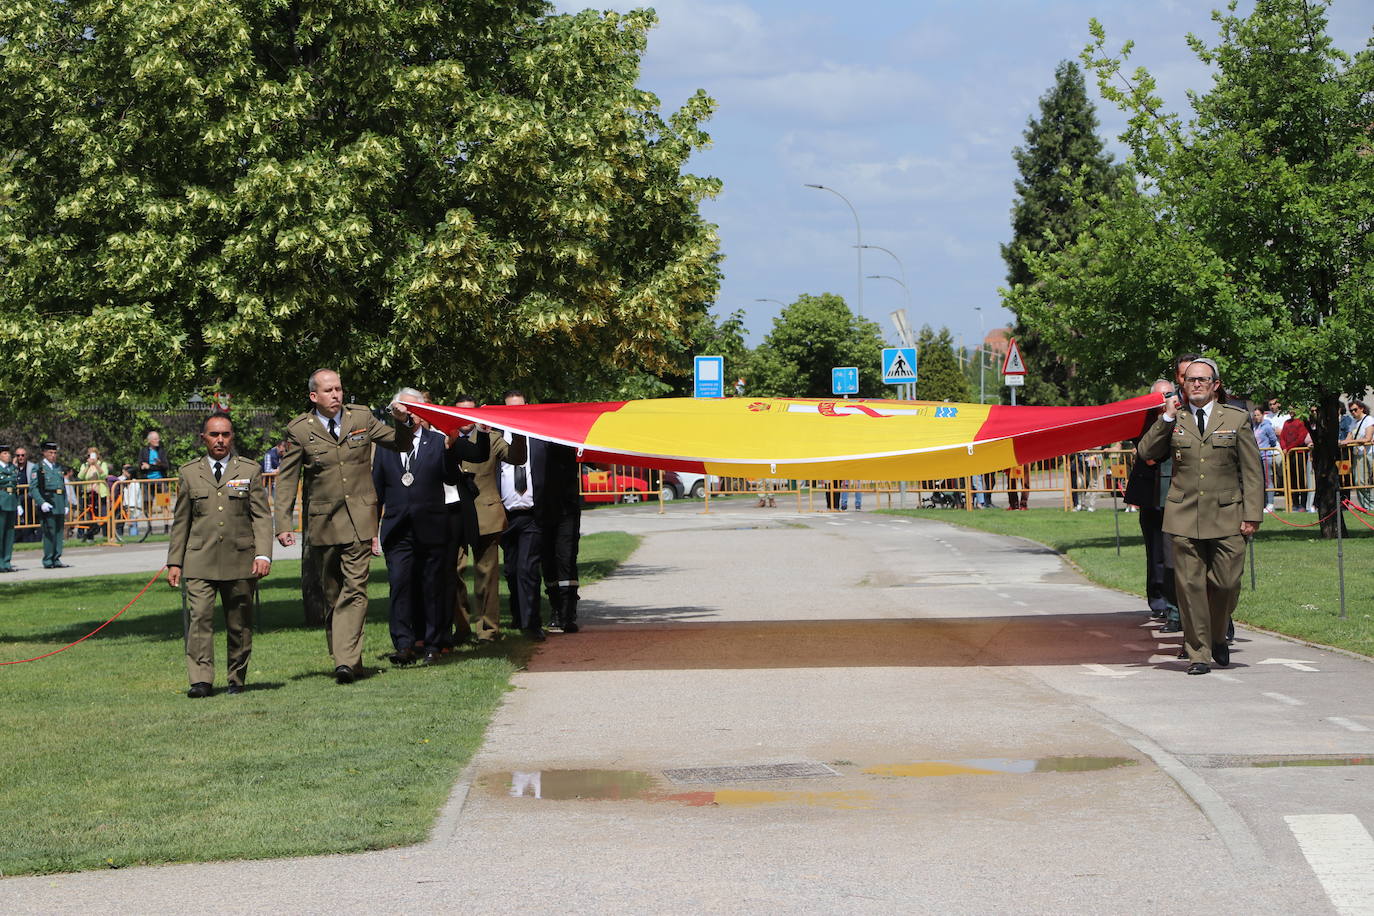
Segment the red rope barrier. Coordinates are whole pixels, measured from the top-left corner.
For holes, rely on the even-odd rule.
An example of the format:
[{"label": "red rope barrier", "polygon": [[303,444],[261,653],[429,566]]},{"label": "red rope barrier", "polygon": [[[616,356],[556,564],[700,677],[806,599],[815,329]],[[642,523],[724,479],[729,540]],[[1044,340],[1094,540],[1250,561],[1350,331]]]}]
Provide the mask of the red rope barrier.
[{"label": "red rope barrier", "polygon": [[1347,499],[1342,501],[1343,505],[1354,513],[1356,520],[1374,532],[1374,526],[1372,526],[1364,519],[1359,516],[1372,514],[1368,511]]},{"label": "red rope barrier", "polygon": [[148,582],[122,609],[89,633],[77,640],[63,647],[36,657],[20,660],[0,662],[0,666],[13,665],[39,660],[61,653],[79,644],[97,633],[118,618],[138,601],[166,570],[164,566]]},{"label": "red rope barrier", "polygon": [[1298,524],[1289,522],[1285,520],[1275,512],[1268,513],[1277,521],[1290,527],[1301,529],[1317,526],[1334,517],[1339,510],[1339,505],[1336,510],[1324,517],[1307,524]]}]

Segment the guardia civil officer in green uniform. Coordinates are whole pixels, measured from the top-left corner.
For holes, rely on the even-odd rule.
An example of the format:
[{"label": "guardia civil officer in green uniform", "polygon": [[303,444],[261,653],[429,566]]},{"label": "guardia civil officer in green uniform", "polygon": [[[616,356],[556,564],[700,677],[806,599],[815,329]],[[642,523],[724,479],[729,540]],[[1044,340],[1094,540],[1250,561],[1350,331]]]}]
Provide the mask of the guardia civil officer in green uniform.
[{"label": "guardia civil officer in green uniform", "polygon": [[57,463],[58,447],[56,441],[48,441],[41,444],[43,458],[34,469],[30,487],[39,508],[42,537],[42,561],[44,568],[66,568],[70,565],[61,562],[65,516],[67,511],[66,484],[61,466]]},{"label": "guardia civil officer in green uniform", "polygon": [[12,557],[16,526],[20,510],[19,486],[27,482],[22,480],[20,472],[11,461],[12,451],[10,445],[0,445],[0,573],[13,572]]},{"label": "guardia civil officer in green uniform", "polygon": [[1204,357],[1191,362],[1183,379],[1186,406],[1168,394],[1160,417],[1146,432],[1137,448],[1141,457],[1157,461],[1173,458],[1173,475],[1166,501],[1163,530],[1173,538],[1176,589],[1181,609],[1189,675],[1208,673],[1212,665],[1229,665],[1226,631],[1240,591],[1246,540],[1256,532],[1263,518],[1264,484],[1258,448],[1246,412],[1217,402],[1220,379],[1216,363]]},{"label": "guardia civil officer in green uniform", "polygon": [[302,522],[308,533],[311,549],[321,551],[321,584],[326,606],[324,621],[328,648],[335,662],[334,677],[340,685],[354,682],[361,669],[363,628],[368,604],[366,588],[371,556],[371,539],[378,529],[377,499],[371,472],[372,444],[402,452],[410,450],[414,419],[402,405],[393,404],[392,412],[399,425],[394,428],[378,420],[366,406],[343,403],[343,388],[339,375],[331,369],[318,369],[310,377],[308,391],[315,408],[294,418],[287,426],[286,447],[278,472],[275,494],[275,520],[278,542],[287,547],[295,543],[293,512],[296,503],[298,482],[302,484],[304,506]]},{"label": "guardia civil officer in green uniform", "polygon": [[252,643],[252,609],[257,580],[270,572],[272,520],[259,463],[231,454],[234,435],[230,416],[216,411],[203,422],[200,437],[206,448],[206,456],[181,466],[167,560],[169,584],[176,588],[184,582],[189,609],[185,645],[191,699],[211,696],[214,679],[214,613],[217,594],[226,610],[228,693],[243,693]]}]

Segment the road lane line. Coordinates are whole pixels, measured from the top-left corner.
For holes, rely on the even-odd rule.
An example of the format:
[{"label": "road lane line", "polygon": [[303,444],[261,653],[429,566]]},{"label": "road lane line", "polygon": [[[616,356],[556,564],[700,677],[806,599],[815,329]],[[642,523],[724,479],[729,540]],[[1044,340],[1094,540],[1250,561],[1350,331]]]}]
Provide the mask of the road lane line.
[{"label": "road lane line", "polygon": [[1232,675],[1220,672],[1213,669],[1210,674],[1217,679],[1229,682],[1239,682],[1239,678]]},{"label": "road lane line", "polygon": [[1272,692],[1264,692],[1263,696],[1273,699],[1281,703],[1291,706],[1300,706],[1305,705],[1303,701],[1280,693]]},{"label": "road lane line", "polygon": [[1374,839],[1354,814],[1329,814],[1325,815],[1291,815],[1284,818],[1304,855],[1335,909],[1344,916],[1359,914],[1374,914]]},{"label": "road lane line", "polygon": [[1327,717],[1327,721],[1354,732],[1366,732],[1370,730],[1368,727],[1343,717]]}]

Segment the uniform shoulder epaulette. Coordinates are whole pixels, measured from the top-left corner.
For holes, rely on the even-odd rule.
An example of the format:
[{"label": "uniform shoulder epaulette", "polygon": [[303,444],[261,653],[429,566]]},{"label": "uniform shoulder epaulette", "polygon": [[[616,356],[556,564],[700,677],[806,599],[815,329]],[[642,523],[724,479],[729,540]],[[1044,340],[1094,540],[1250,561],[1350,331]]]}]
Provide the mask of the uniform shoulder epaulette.
[{"label": "uniform shoulder epaulette", "polygon": [[204,461],[204,456],[184,463],[179,466],[179,470],[184,470]]}]

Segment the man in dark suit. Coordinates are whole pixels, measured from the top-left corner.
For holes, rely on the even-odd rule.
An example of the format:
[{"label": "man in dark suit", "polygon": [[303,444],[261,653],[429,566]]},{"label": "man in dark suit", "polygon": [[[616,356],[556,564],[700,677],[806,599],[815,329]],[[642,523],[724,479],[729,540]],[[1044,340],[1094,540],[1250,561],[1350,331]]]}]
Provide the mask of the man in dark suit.
[{"label": "man in dark suit", "polygon": [[[517,628],[528,638],[537,642],[545,640],[540,611],[539,587],[542,565],[543,537],[540,522],[540,508],[547,503],[545,488],[548,442],[532,438],[527,441],[526,460],[522,463],[502,462],[500,477],[501,495],[507,517],[507,526],[501,541],[512,618]],[[505,394],[504,403],[508,406],[524,405],[527,401],[521,392],[512,389]],[[515,444],[515,437],[508,434],[508,442]]]},{"label": "man in dark suit", "polygon": [[577,633],[578,575],[577,559],[580,536],[581,497],[579,466],[575,450],[570,446],[544,442],[543,486],[539,489],[535,507],[540,517],[542,572],[551,609],[551,624],[566,633]]},{"label": "man in dark suit", "polygon": [[1166,396],[1161,417],[1143,434],[1138,454],[1156,462],[1172,456],[1174,471],[1165,507],[1164,531],[1172,536],[1175,555],[1176,586],[1183,618],[1185,647],[1189,661],[1188,674],[1206,674],[1213,665],[1229,665],[1229,650],[1225,634],[1240,591],[1247,538],[1253,536],[1263,519],[1264,483],[1258,449],[1247,413],[1216,400],[1221,382],[1216,362],[1200,358],[1189,364],[1184,378],[1187,403],[1181,407],[1178,397]]},{"label": "man in dark suit", "polygon": [[[1165,536],[1163,529],[1164,516],[1162,482],[1166,487],[1171,471],[1171,460],[1157,462],[1137,455],[1129,474],[1124,495],[1124,502],[1138,508],[1138,518],[1146,553],[1146,592],[1152,618],[1166,620],[1161,632],[1177,632],[1182,625],[1175,626],[1174,621],[1178,613],[1174,584],[1174,566],[1171,540]],[[1150,393],[1161,396],[1174,390],[1171,382],[1160,379],[1152,387]],[[1162,477],[1162,471],[1167,468],[1169,472]]]},{"label": "man in dark suit", "polygon": [[[489,449],[485,435],[473,441],[458,436],[449,444],[443,435],[421,420],[410,449],[403,452],[377,450],[373,456],[372,481],[383,512],[377,537],[387,565],[390,590],[390,631],[395,651],[390,657],[393,664],[406,665],[416,661],[415,643],[423,639],[425,663],[437,662],[442,648],[452,645],[452,615],[443,608],[447,579],[444,563],[450,557],[451,515],[446,503],[446,487],[457,485],[461,479],[460,460],[483,461]],[[395,400],[425,402],[425,395],[413,389],[401,389]]]},{"label": "man in dark suit", "polygon": [[218,411],[205,419],[200,436],[206,447],[206,455],[181,467],[167,559],[168,583],[175,588],[184,582],[188,606],[185,646],[190,698],[208,698],[214,689],[214,612],[217,593],[224,604],[227,639],[228,693],[243,693],[252,644],[252,606],[258,579],[269,573],[271,561],[272,519],[259,465],[250,459],[230,455],[234,435],[230,416]]}]

